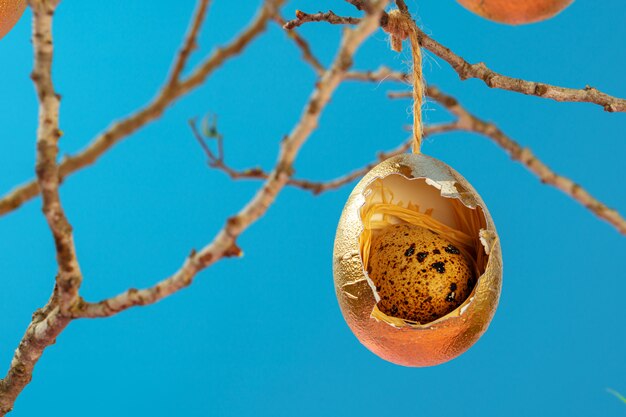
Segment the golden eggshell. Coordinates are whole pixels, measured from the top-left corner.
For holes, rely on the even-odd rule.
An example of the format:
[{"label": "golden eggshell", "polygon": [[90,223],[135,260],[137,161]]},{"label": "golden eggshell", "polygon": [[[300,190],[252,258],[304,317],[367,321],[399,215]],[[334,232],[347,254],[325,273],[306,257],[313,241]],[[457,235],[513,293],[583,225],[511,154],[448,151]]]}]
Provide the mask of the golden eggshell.
[{"label": "golden eggshell", "polygon": [[0,39],[6,35],[13,27],[17,22],[24,12],[26,8],[27,4],[27,0],[0,0]]},{"label": "golden eggshell", "polygon": [[[455,358],[471,347],[486,330],[495,312],[501,291],[502,275],[502,265],[501,250],[494,223],[482,199],[469,183],[457,172],[441,161],[421,154],[402,154],[383,161],[366,174],[350,194],[339,221],[334,246],[333,267],[336,295],[345,320],[360,342],[379,357],[396,364],[416,367],[437,365]],[[361,209],[365,203],[365,193],[374,181],[388,178],[408,180],[410,187],[402,192],[415,194],[412,198],[425,206],[430,204],[442,206],[450,199],[456,199],[470,209],[474,209],[482,213],[484,225],[480,232],[480,239],[488,256],[485,268],[469,297],[456,309],[445,316],[427,324],[393,325],[374,316],[377,302],[371,280],[364,269],[360,251],[359,240],[363,228]],[[409,181],[420,181],[420,185]]]}]

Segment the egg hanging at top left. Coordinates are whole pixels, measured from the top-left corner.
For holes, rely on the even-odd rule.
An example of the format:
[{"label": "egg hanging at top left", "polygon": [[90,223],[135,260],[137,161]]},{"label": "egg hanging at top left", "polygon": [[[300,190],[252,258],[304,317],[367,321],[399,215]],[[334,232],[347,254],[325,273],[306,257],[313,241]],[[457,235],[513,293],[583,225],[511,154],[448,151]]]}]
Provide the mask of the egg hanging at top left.
[{"label": "egg hanging at top left", "polygon": [[27,5],[27,0],[0,0],[0,39],[4,37],[15,25],[23,14]]}]

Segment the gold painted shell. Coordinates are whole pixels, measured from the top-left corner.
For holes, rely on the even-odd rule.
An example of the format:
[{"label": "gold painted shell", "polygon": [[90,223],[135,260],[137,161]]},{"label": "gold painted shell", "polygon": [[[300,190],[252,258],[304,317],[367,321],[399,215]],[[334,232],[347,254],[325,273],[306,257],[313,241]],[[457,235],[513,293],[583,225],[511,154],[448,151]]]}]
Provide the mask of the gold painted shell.
[{"label": "gold painted shell", "polygon": [[[342,313],[349,326],[360,342],[381,358],[400,365],[417,367],[437,365],[455,358],[471,347],[486,330],[496,310],[502,284],[502,262],[500,245],[493,221],[483,201],[470,184],[459,174],[443,162],[421,154],[402,154],[383,161],[366,174],[351,193],[345,206],[338,225],[334,247],[333,268],[336,293]],[[364,266],[369,258],[369,241],[379,227],[403,222],[418,224],[452,240],[472,256],[478,279],[468,298],[452,312],[429,323],[418,323],[386,315],[376,307],[380,297]]]}]

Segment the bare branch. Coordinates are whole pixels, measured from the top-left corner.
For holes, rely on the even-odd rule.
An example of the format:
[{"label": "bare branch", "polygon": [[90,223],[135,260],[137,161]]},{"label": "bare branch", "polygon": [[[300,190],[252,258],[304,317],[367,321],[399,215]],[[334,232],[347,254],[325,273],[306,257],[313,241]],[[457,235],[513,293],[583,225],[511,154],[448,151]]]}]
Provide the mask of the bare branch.
[{"label": "bare branch", "polygon": [[[216,53],[191,77],[167,94],[160,94],[142,110],[114,125],[98,137],[84,150],[77,155],[65,159],[59,167],[60,181],[68,175],[93,163],[104,153],[119,141],[160,116],[164,110],[180,97],[199,85],[210,72],[221,65],[223,61],[236,53],[264,28],[265,20],[276,15],[271,13],[280,1],[267,0],[266,5],[261,13],[244,34],[228,46]],[[484,80],[489,86],[561,101],[589,102],[601,105],[608,111],[626,112],[626,100],[610,96],[590,87],[580,90],[554,86],[542,83],[530,82],[501,75],[489,70],[483,63],[470,64],[445,47],[429,37],[418,29],[420,40],[423,46],[451,64],[463,78],[478,78]],[[13,190],[0,199],[0,216],[16,209],[40,193],[37,181],[31,181]],[[306,57],[308,44],[297,41],[305,56],[318,72],[321,68],[311,53]],[[371,73],[351,73],[346,78],[375,81]],[[409,81],[407,76],[399,72],[389,72],[389,79]],[[287,22],[286,27],[295,27],[305,22]],[[348,21],[358,22],[360,18],[344,18]]]},{"label": "bare branch", "polygon": [[346,0],[347,2],[351,4],[359,10],[366,11],[364,12],[370,13],[371,11],[371,7],[370,3],[366,0]]},{"label": "bare branch", "polygon": [[171,72],[166,83],[165,89],[170,89],[175,88],[180,81],[181,74],[185,67],[189,57],[197,47],[197,37],[204,21],[206,16],[209,4],[209,0],[200,0],[185,40],[180,50]]},{"label": "bare branch", "polygon": [[[75,157],[67,158],[61,165],[57,165],[58,143],[61,133],[58,123],[58,114],[60,97],[55,93],[51,76],[52,50],[52,21],[54,10],[60,0],[31,0],[34,18],[33,29],[33,43],[35,51],[35,67],[32,77],[35,83],[40,103],[39,128],[37,134],[37,179],[14,191],[0,201],[0,215],[10,211],[42,191],[43,210],[55,240],[59,270],[54,291],[47,305],[36,313],[16,351],[6,376],[0,382],[0,417],[10,412],[17,397],[31,380],[33,369],[46,347],[54,343],[56,338],[76,315],[76,310],[85,305],[77,293],[82,279],[76,258],[71,227],[62,209],[58,192],[59,183],[65,176],[91,163],[118,141],[158,117],[176,99],[202,83],[207,76],[227,59],[237,54],[262,31],[282,0],[266,0],[261,12],[247,29],[234,41],[226,47],[218,50],[200,65],[187,79],[179,81],[180,74],[189,55],[208,3],[202,0],[187,38],[179,54],[167,83],[156,99],[142,110],[113,126],[99,137],[85,150]],[[231,256],[236,248],[234,244],[222,251],[222,256]],[[206,261],[207,257],[197,258]]]},{"label": "bare branch", "polygon": [[361,18],[347,17],[340,16],[329,10],[328,12],[321,12],[309,14],[296,9],[296,19],[289,21],[284,24],[283,28],[289,30],[293,29],[305,23],[312,22],[318,22],[323,21],[332,24],[349,24],[351,25],[360,23]]},{"label": "bare branch", "polygon": [[[528,149],[524,149],[492,125],[478,119],[460,107],[457,102],[458,108],[448,108],[460,118],[455,124],[455,128],[469,130],[489,136],[510,153],[513,158],[525,164],[546,183],[553,185],[579,201],[597,215],[613,224],[621,233],[625,233],[624,219],[615,211],[606,207],[578,185],[566,178],[555,174],[535,157]],[[585,95],[599,93],[594,89],[576,90],[535,83],[535,91],[531,93],[507,87],[505,89],[554,99],[560,101],[587,101],[602,104],[601,100],[608,100],[612,102],[607,111],[624,111],[621,106],[626,101],[600,93],[599,102],[584,97]],[[327,182],[313,182],[305,180],[291,179],[289,184],[317,193],[330,189],[337,188],[359,177],[369,170],[376,163],[373,163],[335,180]],[[385,66],[375,71],[351,71],[345,74],[345,80],[370,81],[378,82],[387,80],[410,82],[410,74],[391,70]],[[222,159],[212,167],[224,170],[232,179],[262,179],[267,177],[267,173],[258,168],[237,171],[227,166]],[[435,88],[430,86],[425,93],[444,104],[456,99],[445,95]],[[429,38],[433,49],[445,48],[450,56],[456,57],[451,51]],[[528,90],[533,83],[504,76],[515,85],[518,81],[525,84]],[[390,93],[391,97],[412,97],[412,93]],[[332,23],[349,23],[347,18],[337,19],[331,15]],[[295,26],[305,22],[309,15],[299,13],[297,20],[303,20]],[[563,100],[550,96],[551,92],[566,94]],[[399,8],[408,12],[405,2],[401,0],[396,2]],[[327,16],[316,14],[316,18],[326,21]],[[455,59],[451,58],[452,62],[446,59],[454,68]],[[421,32],[422,40],[427,36]],[[548,88],[547,92],[542,92],[544,87]],[[497,76],[502,77],[494,72],[490,73]],[[472,66],[460,58],[467,65]],[[285,29],[290,25],[284,25]],[[479,66],[484,64],[474,64]]]},{"label": "bare branch", "polygon": [[35,56],[34,68],[32,76],[39,99],[39,124],[37,132],[37,151],[36,170],[39,187],[42,191],[43,211],[54,239],[58,266],[57,287],[61,312],[65,313],[76,299],[82,278],[76,256],[72,233],[72,228],[63,210],[58,190],[59,182],[57,159],[59,149],[58,142],[62,134],[59,125],[60,96],[55,92],[51,72],[53,55],[52,26],[53,15],[58,1],[39,1],[32,2],[34,20],[33,27],[33,44]]},{"label": "bare branch", "polygon": [[33,32],[32,39],[35,58],[32,76],[39,99],[39,123],[37,131],[37,155],[36,166],[37,180],[42,193],[43,211],[55,242],[58,270],[54,292],[48,304],[41,310],[34,314],[33,319],[15,353],[6,376],[0,382],[0,417],[12,410],[15,400],[32,378],[32,370],[46,347],[54,343],[57,336],[69,322],[69,311],[78,299],[78,291],[82,278],[76,256],[71,227],[62,207],[58,190],[59,183],[58,168],[56,161],[58,154],[58,143],[61,133],[59,126],[59,117],[60,97],[55,91],[51,74],[53,54],[52,29],[53,14],[59,1],[41,0],[34,0],[30,3],[33,10]]},{"label": "bare branch", "polygon": [[[410,148],[413,139],[411,138],[403,143],[395,149],[385,152],[379,152],[376,160],[349,173],[328,181],[313,181],[304,179],[290,178],[287,184],[310,192],[317,195],[323,192],[339,189],[364,175],[380,162],[391,157],[405,152]],[[195,123],[191,123],[192,132],[194,137],[200,144],[207,157],[209,166],[224,172],[232,179],[237,180],[265,180],[269,178],[270,174],[258,167],[250,168],[241,170],[237,170],[227,165],[222,157],[217,158],[204,141]],[[424,130],[424,137],[441,133],[459,130],[458,124],[454,122],[444,124],[427,126]]]},{"label": "bare branch", "polygon": [[[344,76],[344,80],[376,82],[389,81],[396,81],[404,83],[411,83],[411,75],[400,71],[395,71],[382,65],[380,68],[374,71],[349,71]],[[294,29],[285,31],[288,35],[296,44],[300,48],[302,52],[303,59],[311,65],[315,72],[319,75],[326,70],[313,53],[308,42]],[[366,10],[370,5],[362,0],[347,0],[360,10]],[[277,15],[274,20],[283,27],[287,24],[282,16]]]},{"label": "bare branch", "polygon": [[489,69],[483,62],[471,64],[447,48],[431,38],[418,28],[418,37],[422,46],[450,64],[459,75],[462,80],[473,78],[480,79],[489,87],[507,90],[529,95],[550,99],[561,102],[586,102],[600,105],[608,112],[626,112],[626,100],[608,95],[592,87],[587,86],[582,89],[576,89],[561,87],[539,82],[528,81],[503,75]]},{"label": "bare branch", "polygon": [[380,0],[375,3],[375,12],[363,20],[356,28],[345,33],[338,53],[331,67],[324,74],[318,83],[304,110],[301,119],[289,135],[282,141],[278,161],[262,187],[248,204],[236,215],[228,219],[226,224],[210,244],[204,247],[201,251],[192,253],[177,272],[153,287],[141,290],[132,289],[112,298],[95,303],[85,303],[76,312],[76,317],[107,317],[134,306],[154,303],[191,284],[197,273],[225,256],[239,255],[241,251],[236,244],[237,237],[264,214],[291,177],[293,162],[300,148],[317,126],[320,115],[335,90],[343,79],[344,74],[352,63],[352,56],[358,47],[377,27],[380,14],[387,1]]},{"label": "bare branch", "polygon": [[237,38],[227,45],[216,49],[211,56],[203,62],[190,74],[188,78],[182,81],[176,91],[174,99],[176,99],[202,84],[209,75],[223,64],[228,59],[240,53],[248,45],[261,33],[266,29],[268,21],[275,16],[279,8],[286,0],[265,0],[265,1],[260,11],[250,24]]},{"label": "bare branch", "polygon": [[[202,84],[211,73],[218,68],[227,60],[237,55],[254,39],[265,30],[267,23],[275,14],[278,8],[285,0],[265,0],[261,10],[249,25],[237,38],[227,45],[216,50],[185,79],[168,88],[169,81],[156,97],[142,109],[114,124],[98,136],[83,150],[76,155],[65,158],[59,166],[58,173],[61,182],[69,175],[96,162],[103,154],[120,141],[161,116],[167,108],[171,106],[177,100]],[[36,181],[31,181],[16,188],[0,199],[0,216],[16,209],[39,194],[39,188]]]},{"label": "bare branch", "polygon": [[398,9],[399,10],[403,13],[408,14],[410,14],[409,10],[404,0],[395,0],[396,5]]},{"label": "bare branch", "polygon": [[34,313],[33,320],[28,327],[25,334],[16,350],[9,369],[4,379],[0,380],[0,416],[4,416],[11,411],[16,399],[22,391],[31,381],[34,367],[40,358],[45,348],[54,343],[56,338],[71,320],[69,317],[61,315],[53,296],[46,306]]},{"label": "bare branch", "polygon": [[[302,58],[308,63],[312,66],[317,75],[321,75],[325,70],[325,69],[318,59],[314,55],[307,41],[301,36],[298,33],[295,29],[286,31],[287,36],[294,41],[302,53]],[[287,23],[283,17],[278,13],[274,16],[274,20],[283,28]]]},{"label": "bare branch", "polygon": [[[210,136],[202,135],[199,130],[195,119],[189,120],[189,124],[191,128],[194,137],[200,145],[208,159],[211,166],[217,166],[223,164],[224,159],[223,146],[223,137],[217,130],[217,116],[213,115],[213,124],[209,127],[212,131]],[[216,156],[205,141],[205,138],[217,140],[218,153]],[[204,119],[206,126],[207,121],[210,116]]]},{"label": "bare branch", "polygon": [[[445,46],[439,43],[424,33],[420,28],[416,27],[420,44],[440,58],[447,62],[459,75],[462,80],[474,78],[482,80],[488,87],[501,89],[554,100],[561,102],[586,102],[600,105],[608,112],[626,112],[626,99],[617,98],[604,93],[593,87],[587,86],[582,89],[576,89],[556,86],[539,82],[529,81],[500,74],[490,69],[483,62],[471,64]],[[359,18],[350,17],[330,16],[322,12],[312,15],[298,11],[297,18],[287,23],[284,29],[290,29],[308,22],[324,21],[333,24],[353,24],[359,21]],[[385,26],[385,19],[381,19],[381,25]]]},{"label": "bare branch", "polygon": [[372,82],[395,81],[405,83],[411,83],[411,75],[407,73],[392,70],[384,66],[382,66],[375,71],[351,71],[346,74],[345,79],[347,80]]},{"label": "bare branch", "polygon": [[[316,195],[326,191],[335,190],[340,188],[362,177],[379,163],[393,156],[404,153],[409,150],[413,142],[413,136],[394,149],[386,152],[381,152],[377,155],[377,159],[360,168],[329,181],[323,182],[312,182],[304,180],[299,180],[295,179],[289,184],[310,191]],[[445,124],[428,126],[424,128],[423,138],[436,134],[458,130],[457,123],[447,123]]]},{"label": "bare branch", "polygon": [[[523,164],[540,179],[542,183],[552,185],[577,201],[597,216],[610,223],[622,234],[626,234],[626,220],[616,210],[609,208],[594,197],[586,190],[568,178],[555,173],[535,156],[530,149],[521,146],[505,134],[493,124],[483,121],[463,108],[454,97],[445,94],[435,87],[427,87],[427,95],[432,98],[448,109],[452,113],[457,116],[457,128],[481,134],[489,138],[502,148],[515,160]],[[389,96],[393,98],[404,97],[412,97],[411,93],[390,93]]]}]

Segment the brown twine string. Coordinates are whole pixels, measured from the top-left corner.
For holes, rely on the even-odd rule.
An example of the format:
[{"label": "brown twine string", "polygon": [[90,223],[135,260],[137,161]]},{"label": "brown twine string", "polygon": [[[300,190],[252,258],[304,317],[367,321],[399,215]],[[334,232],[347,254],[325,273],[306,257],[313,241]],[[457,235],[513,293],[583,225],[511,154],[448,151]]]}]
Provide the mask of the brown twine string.
[{"label": "brown twine string", "polygon": [[388,21],[386,25],[383,29],[391,35],[391,48],[397,52],[402,52],[402,41],[408,37],[410,41],[412,54],[413,108],[413,135],[414,139],[413,148],[413,153],[420,153],[423,131],[421,110],[423,101],[424,91],[424,87],[422,73],[422,57],[415,23],[408,13],[404,13],[399,10],[392,10],[388,15]]}]

